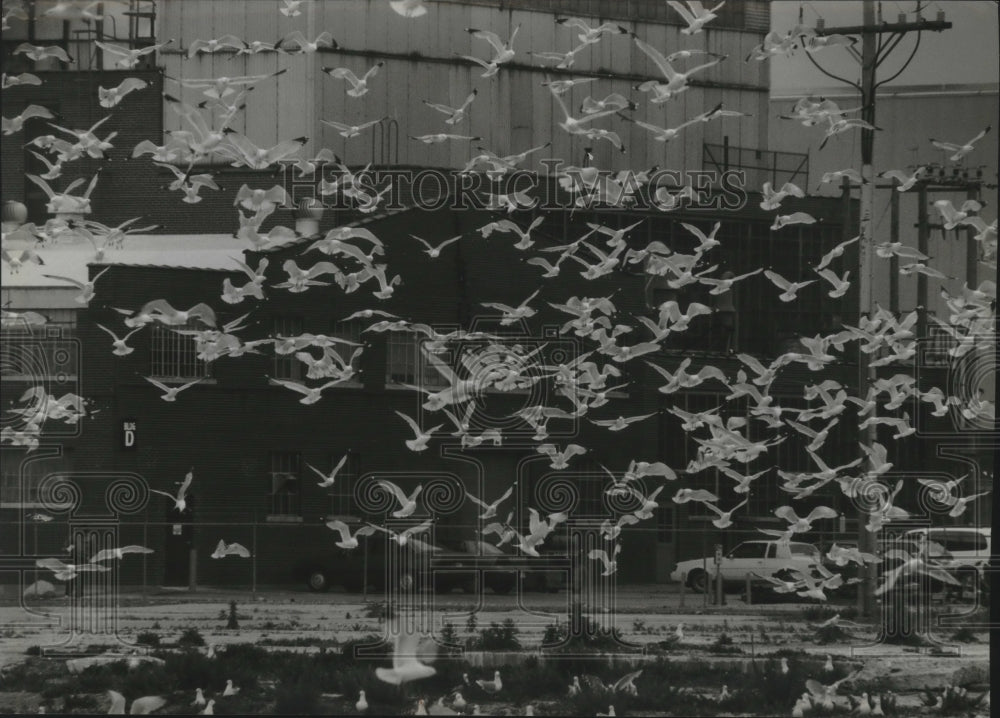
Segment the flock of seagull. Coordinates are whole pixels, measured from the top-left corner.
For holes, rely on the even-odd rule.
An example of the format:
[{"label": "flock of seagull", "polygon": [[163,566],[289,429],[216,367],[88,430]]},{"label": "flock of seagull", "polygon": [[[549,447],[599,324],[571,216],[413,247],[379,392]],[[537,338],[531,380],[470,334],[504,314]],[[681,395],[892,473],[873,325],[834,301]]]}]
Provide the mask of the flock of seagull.
[{"label": "flock of seagull", "polygon": [[[769,390],[783,368],[798,364],[820,373],[853,343],[879,367],[907,361],[915,355],[917,309],[901,316],[882,309],[826,336],[801,337],[800,345],[765,364],[748,354],[736,354],[740,367],[733,376],[709,363],[693,369],[690,357],[673,370],[642,359],[664,382],[657,390],[665,396],[706,384],[727,392],[719,406],[695,413],[668,407],[699,447],[686,468],[635,460],[621,473],[603,467],[610,480],[606,492],[634,507],[600,528],[609,547],[588,553],[606,577],[616,572],[622,528],[652,519],[667,483],[717,469],[742,501],[724,509],[723,498],[709,491],[679,488],[671,501],[701,503],[716,516],[711,523],[724,530],[768,469],[753,472],[747,466],[793,435],[802,437],[814,469],[795,472],[777,470],[782,491],[799,500],[833,484],[850,497],[869,493],[892,467],[884,444],[860,445],[866,456],[833,468],[819,455],[835,426],[889,426],[896,440],[916,432],[904,405],[925,402],[939,418],[953,412],[972,420],[990,406],[986,398],[955,396],[938,387],[921,389],[912,375],[901,373],[873,382],[862,397],[829,378],[804,386],[805,409],[781,404]],[[560,331],[590,345],[587,351],[564,363],[546,364],[531,351],[488,332],[460,330],[445,332],[373,307],[355,312],[341,321],[371,320],[362,333],[408,332],[419,335],[425,362],[441,376],[438,385],[408,387],[425,395],[422,409],[445,417],[431,428],[397,410],[412,435],[404,443],[411,452],[425,452],[450,423],[463,448],[504,442],[500,429],[473,430],[472,419],[485,392],[522,390],[550,380],[558,405],[534,405],[517,412],[553,470],[565,470],[587,447],[549,442],[549,423],[584,420],[616,433],[657,414],[593,418],[590,412],[612,402],[627,383],[624,365],[655,353],[714,309],[698,302],[665,301],[656,316],[624,321],[611,296],[574,296],[548,305],[567,317]],[[205,97],[197,106],[163,95],[184,129],[169,131],[162,145],[143,140],[131,152],[169,170],[175,178],[164,188],[186,203],[201,202],[201,190],[219,191],[211,171],[194,172],[208,155],[224,157],[235,167],[266,170],[292,162],[303,178],[332,163],[340,174],[319,184],[320,194],[346,196],[365,214],[377,210],[388,190],[372,191],[361,181],[367,169],[352,172],[328,148],[303,158],[304,136],[263,148],[229,126],[255,87],[288,71],[256,76],[168,79]],[[835,267],[855,237],[832,248],[813,269],[814,276],[786,278],[769,268],[711,277],[718,265],[701,268],[718,245],[719,222],[709,229],[682,224],[698,245],[687,255],[657,240],[638,250],[625,240],[642,220],[620,230],[592,222],[583,236],[524,259],[550,279],[569,266],[589,281],[636,264],[674,289],[702,283],[717,297],[761,272],[788,303],[819,281],[830,299],[845,296],[852,271]],[[324,392],[353,379],[367,343],[312,333],[249,339],[239,335],[250,312],[220,326],[214,309],[204,301],[185,310],[157,298],[137,309],[113,308],[125,330],[99,323],[119,358],[135,351],[127,342],[155,324],[192,338],[202,361],[260,353],[265,346],[300,361],[318,384],[268,377],[308,406],[325,399]],[[404,277],[389,270],[384,242],[364,227],[342,226],[314,241],[300,257],[317,251],[329,258],[303,268],[292,258],[282,264],[287,280],[269,284],[267,257],[255,267],[239,262],[246,283],[224,279],[220,297],[226,305],[266,301],[265,290],[282,289],[295,294],[333,285],[346,294],[366,289],[377,300],[389,299]],[[63,128],[48,109],[33,104],[16,117],[3,119],[3,136],[16,136],[30,119],[45,119],[56,132],[29,140],[48,172],[28,178],[46,192],[53,209],[87,211],[99,171],[80,195],[81,177],[59,192],[51,187],[67,165],[84,157],[103,159],[117,133],[96,134],[110,113],[86,130]],[[877,244],[876,257],[908,259],[899,272],[937,279],[950,316],[933,320],[956,340],[948,354],[957,359],[974,350],[994,351],[996,287],[990,282],[952,294],[943,285],[948,276],[926,264],[931,258],[901,243]],[[727,59],[697,49],[679,49],[666,56],[614,22],[593,26],[578,18],[556,18],[557,25],[575,32],[580,44],[567,53],[535,52],[531,55],[566,71],[579,53],[612,36],[629,36],[662,75],[635,86],[654,105],[667,103],[688,88],[692,76]],[[595,78],[573,78],[543,82],[563,115],[561,130],[625,150],[616,131],[593,127],[598,119],[616,117],[635,124],[667,143],[691,125],[743,114],[717,106],[669,129],[625,115],[638,105],[620,94],[588,98],[571,111],[568,93]],[[94,245],[95,261],[107,261],[133,235],[156,227],[136,227],[139,217],[112,228],[92,220],[25,225],[4,235],[3,259],[14,272],[30,262],[44,267],[44,243],[70,232]],[[4,426],[0,440],[34,449],[47,419],[74,424],[89,413],[86,399],[71,393],[56,398],[39,385],[25,392],[13,412],[23,417],[20,427]],[[234,196],[240,236],[253,250],[280,246],[299,237],[287,226],[261,232],[263,221],[290,200],[283,187],[243,187]],[[634,194],[653,171],[611,174],[592,167],[568,167],[557,175],[560,187],[577,195],[577,203],[635,204]],[[295,30],[273,44],[230,36],[191,42],[185,54],[311,53],[339,47],[328,31],[311,40]],[[529,506],[526,532],[519,530],[512,510],[480,531],[532,557],[568,514],[541,515]],[[825,98],[802,98],[784,118],[825,129],[822,143],[843,131],[878,131]],[[773,32],[746,58],[747,62],[853,44],[856,39],[796,28],[784,34]],[[970,227],[988,259],[995,259],[997,226],[977,216],[983,205],[971,200],[958,209],[945,199],[935,203],[948,229]],[[434,668],[416,658],[416,636],[400,631],[392,668],[377,668],[378,678],[396,684],[434,675]],[[354,531],[340,520],[328,522],[340,548],[351,549],[380,530],[402,547],[435,525],[432,518],[400,532],[369,523]],[[411,137],[427,144],[477,141],[479,137],[451,132],[464,123],[479,91],[473,87],[458,108],[425,99],[426,106],[442,115],[446,132]],[[106,562],[151,549],[128,546],[96,553],[89,561],[70,564],[54,557],[37,561],[59,580],[72,580],[82,572],[109,570]],[[771,230],[819,221],[805,212],[779,213],[785,198],[806,196],[799,186],[764,184],[760,207],[776,213]],[[840,575],[819,567],[773,583],[776,590],[819,598],[844,582]],[[515,56],[516,27],[507,40],[487,30],[467,29],[492,50],[489,59],[461,56],[485,68],[481,78],[495,77]],[[506,156],[483,148],[462,170],[498,180],[548,144]],[[787,504],[773,511],[785,526],[761,531],[788,541],[839,513],[822,505],[802,518]],[[539,215],[525,226],[510,217],[480,227],[483,239],[495,234],[516,238],[515,251],[528,253],[545,218]],[[485,301],[505,327],[534,317],[545,283],[516,306]],[[322,67],[326,76],[349,84],[348,97],[361,98],[379,78],[380,61],[359,77],[347,68]],[[961,497],[959,483],[922,480],[952,516],[960,516],[978,495]],[[667,2],[686,23],[682,36],[696,35],[717,16],[698,2]],[[377,487],[393,498],[393,518],[409,518],[417,509],[422,486],[408,494],[391,481],[377,480]],[[135,68],[142,57],[174,41],[137,50],[97,42],[120,69]],[[129,77],[116,87],[99,89],[99,105],[112,109],[148,85]],[[870,514],[869,530],[910,514],[894,503],[900,481]],[[45,13],[54,17],[98,17],[100,3],[59,2]],[[886,575],[881,593],[908,572],[941,572],[921,557],[905,555],[901,568]],[[826,556],[839,566],[879,562],[876,556],[834,545]],[[491,205],[512,214],[529,206],[532,198],[514,192],[490,195]],[[649,203],[661,211],[676,210],[692,188],[671,192],[660,186]],[[81,306],[94,301],[104,269],[87,282],[46,274],[75,286]],[[964,144],[931,140],[956,163],[972,152],[989,127]],[[49,57],[74,62],[61,48],[23,44],[14,51],[36,61]],[[466,495],[488,521],[512,495],[513,485],[495,499]],[[145,376],[164,401],[175,402],[201,379],[171,386]],[[389,0],[393,12],[412,20],[429,14],[422,0]],[[3,327],[45,325],[44,315],[2,310]],[[466,236],[455,236],[437,244],[412,234],[431,262]],[[926,167],[909,173],[893,169],[880,173],[906,191],[919,180]],[[354,125],[323,119],[346,140],[358,136],[380,120]],[[211,557],[250,557],[248,549],[221,539]],[[155,490],[184,512],[193,469],[175,494]],[[323,489],[334,486],[346,456],[329,472],[310,466]],[[3,75],[3,88],[42,84],[36,74]],[[475,344],[452,366],[439,357],[451,344]],[[864,181],[853,168],[824,174],[822,182]],[[296,17],[304,0],[282,0],[280,15]],[[728,403],[746,399],[747,415],[724,417]],[[16,5],[5,7],[4,24],[26,17]],[[708,61],[680,72],[676,64],[704,54]],[[115,694],[112,712],[124,713],[124,698]],[[30,240],[30,248],[12,249],[13,239]],[[620,689],[632,691],[637,673]]]},{"label": "flock of seagull", "polygon": [[[805,388],[804,399],[820,405],[805,409],[780,406],[768,390],[782,368],[797,363],[819,372],[853,341],[879,367],[914,357],[916,310],[900,318],[880,308],[875,314],[832,334],[801,338],[801,348],[783,353],[765,366],[753,356],[737,354],[741,367],[734,377],[709,364],[689,374],[690,358],[672,371],[648,360],[644,362],[667,381],[657,390],[666,395],[711,382],[730,391],[724,400],[750,399],[749,417],[720,418],[721,407],[693,414],[669,407],[688,433],[705,428],[710,436],[696,436],[698,455],[683,471],[689,475],[714,468],[735,481],[734,492],[744,495],[766,471],[746,475],[738,470],[793,434],[805,436],[816,471],[779,473],[784,491],[802,499],[835,480],[850,497],[891,467],[883,444],[868,448],[868,471],[857,471],[861,458],[831,470],[818,453],[850,404],[856,406],[859,431],[877,423],[894,428],[893,440],[915,433],[907,415],[880,415],[879,408],[895,411],[910,399],[934,404],[936,417],[957,408],[969,419],[985,406],[982,398],[947,395],[937,386],[923,392],[906,373],[876,381],[861,398],[829,379]],[[586,414],[604,405],[629,382],[608,386],[609,378],[622,378],[621,365],[659,351],[667,339],[714,310],[700,303],[663,302],[656,320],[637,316],[639,325],[620,323],[612,297],[575,297],[547,304],[570,317],[561,330],[595,346],[572,361],[550,367],[491,333],[459,330],[446,333],[378,309],[360,310],[342,320],[375,319],[361,332],[408,332],[422,335],[425,360],[439,373],[446,388],[409,386],[426,394],[425,411],[445,413],[464,448],[504,440],[497,428],[473,434],[470,423],[478,400],[486,390],[512,391],[551,379],[557,396],[569,400],[570,407],[536,405],[519,412],[557,471],[588,450],[574,442],[563,447],[547,442],[549,421],[586,419],[596,426],[619,432],[656,414],[595,419]],[[542,279],[558,276],[566,260],[580,264],[582,277],[594,280],[628,264],[640,264],[648,275],[665,277],[671,290],[702,283],[718,296],[760,272],[779,290],[781,302],[795,302],[800,292],[822,279],[831,298],[841,298],[850,286],[850,271],[831,268],[858,236],[837,245],[814,266],[815,278],[788,279],[768,268],[711,278],[717,264],[696,272],[717,246],[718,221],[710,231],[681,223],[698,243],[689,255],[654,241],[637,250],[625,238],[641,221],[620,230],[588,222],[589,232],[565,245],[546,247],[526,262],[545,269]],[[128,333],[98,324],[111,338],[113,354],[124,357],[135,350],[126,342],[149,325],[159,324],[193,338],[201,360],[243,356],[270,344],[278,356],[291,354],[307,368],[306,378],[327,380],[318,386],[276,377],[268,380],[300,395],[302,405],[319,403],[325,391],[352,379],[366,344],[334,336],[308,334],[249,339],[237,335],[249,313],[219,327],[214,310],[205,302],[181,311],[160,298],[134,310],[116,308]],[[210,174],[191,175],[196,163],[211,153],[228,157],[234,166],[265,170],[293,157],[307,141],[300,137],[263,149],[227,126],[257,83],[287,71],[265,76],[175,80],[183,87],[201,89],[206,101],[194,106],[164,95],[187,129],[172,131],[162,147],[145,140],[132,152],[171,169],[176,178],[167,189],[184,192],[184,202],[198,202],[198,189],[215,185]],[[290,258],[282,266],[288,280],[270,286],[294,293],[335,285],[348,294],[374,282],[373,297],[388,300],[403,277],[389,274],[384,242],[366,228],[346,226],[333,229],[307,247],[338,261],[319,261],[304,269]],[[934,320],[957,341],[949,353],[957,358],[976,348],[989,351],[994,338],[995,284],[952,295],[940,287],[951,313],[947,321]],[[290,200],[282,186],[254,189],[244,184],[235,196],[241,237],[258,250],[297,238],[294,231],[280,225],[261,235],[262,221]],[[73,394],[57,398],[34,386],[21,397],[24,427],[3,429],[3,441],[34,449],[46,418],[74,423],[86,413],[85,400]],[[614,132],[590,128],[590,122],[636,106],[621,95],[583,101],[580,119],[572,117],[562,96],[585,79],[545,82],[567,119],[559,125],[568,133],[616,142]],[[93,244],[98,262],[138,231],[136,218],[113,228],[86,219],[69,225],[24,226],[9,234],[43,241],[60,233],[75,233]],[[49,124],[76,142],[51,135],[36,137],[29,144],[56,155],[47,178],[56,179],[62,166],[84,156],[102,158],[115,132],[102,139],[95,134],[110,114],[85,131]],[[609,470],[609,495],[631,497],[637,508],[604,534],[617,536],[623,524],[651,518],[661,486],[646,496],[637,480],[647,476],[676,481],[678,472],[659,462],[639,473],[630,469],[620,476]],[[680,49],[667,57],[634,36],[634,40],[664,76],[636,86],[658,104],[686,89],[689,74],[724,60],[721,56],[682,74],[671,65],[700,52]],[[313,160],[295,159],[301,175],[332,159],[342,174],[320,185],[321,194],[340,193],[357,201],[361,211],[374,211],[382,195],[367,195],[358,177],[324,148]],[[590,167],[566,169],[557,178],[564,189],[584,195],[622,198],[626,183]],[[802,98],[785,117],[812,126],[828,123],[826,138],[855,125],[839,125],[850,112],[825,99]],[[970,225],[985,248],[996,247],[996,221],[988,225],[975,214],[983,206],[970,200],[959,211],[944,199],[936,203],[949,229]],[[247,280],[241,287],[226,277],[220,298],[229,305],[265,300],[267,257],[254,268],[238,262]],[[507,523],[490,524],[484,533],[498,533],[531,555],[563,516],[555,513],[542,522],[535,512],[524,536]],[[747,60],[818,49],[817,37],[798,27],[776,41],[772,34]],[[925,263],[930,258],[902,244],[886,242],[875,246],[877,257],[914,260],[900,267],[900,274],[920,273],[942,280],[948,277]],[[525,253],[536,244],[531,235],[545,220],[538,215],[526,228],[507,218],[480,227],[482,237],[510,233],[519,239],[514,248]],[[609,22],[594,28],[578,18],[557,18],[556,24],[579,32],[579,50],[628,30]],[[502,177],[544,146],[506,157],[488,151],[470,160],[463,173],[482,166]],[[679,490],[674,502],[699,501],[716,514],[715,526],[726,528],[745,501],[725,510],[711,492]],[[494,49],[485,78],[514,57],[515,29],[506,43],[489,31],[468,29]],[[483,307],[499,312],[501,326],[532,318],[540,288],[516,306],[484,301]],[[249,52],[250,44],[233,36],[191,42],[187,56],[222,51]],[[308,52],[337,45],[327,32],[311,43],[295,32],[273,45],[274,52]],[[425,451],[445,423],[423,429],[416,419],[396,411],[414,435],[404,443],[413,452]],[[697,34],[715,16],[697,3],[670,3],[688,22],[684,35]],[[346,68],[322,68],[332,77],[350,83],[349,97],[365,95],[382,62],[359,78]],[[786,197],[805,197],[804,190],[789,182],[776,189],[765,182],[760,208],[778,212]],[[98,174],[81,197],[68,194],[83,178],[56,193],[41,176],[29,175],[55,203],[87,205]],[[453,126],[462,123],[479,90],[473,89],[459,108],[426,102]],[[105,269],[86,282],[46,274],[79,287],[78,304],[92,303]],[[437,357],[453,342],[478,342],[479,348],[461,355],[461,367],[452,367]],[[28,117],[53,118],[46,109],[31,105],[21,116],[4,120],[4,135],[20,133]],[[26,262],[45,263],[35,248],[3,254],[13,271]],[[202,379],[172,386],[145,376],[169,403]],[[127,78],[119,88],[101,89],[102,103],[145,88]],[[463,236],[455,236],[436,245],[412,234],[432,261]],[[146,50],[125,52],[103,43],[121,67],[134,67]],[[411,515],[416,504],[391,482],[379,481],[404,507],[393,516]],[[38,313],[3,312],[3,325],[45,323]],[[775,216],[773,229],[818,221],[804,212]],[[933,141],[959,161],[990,128],[963,145]],[[761,422],[779,434],[758,441],[748,438],[750,422]],[[900,192],[916,182],[923,168],[908,176],[894,169],[881,174],[898,180]],[[871,527],[907,514],[896,507],[873,513]],[[594,550],[590,556],[613,572],[617,551]],[[680,132],[636,121],[663,142]],[[420,2],[392,8],[408,18],[427,12]],[[792,520],[780,537],[809,530],[812,523]],[[851,169],[825,175],[823,181],[862,179]],[[719,106],[684,125],[733,114]],[[633,344],[621,343],[626,335],[645,327],[651,335]],[[508,213],[528,203],[515,193],[504,197]],[[654,205],[678,204],[678,196],[656,192]],[[955,516],[968,506],[969,498],[949,503]],[[31,57],[48,55],[26,44],[17,49]],[[337,125],[348,138],[365,128]],[[4,85],[35,83],[22,75],[15,83],[4,76]],[[787,505],[774,512],[780,517],[795,515]],[[180,511],[189,474],[176,502]],[[319,485],[332,486],[337,469]],[[347,272],[344,260],[358,265]]]}]

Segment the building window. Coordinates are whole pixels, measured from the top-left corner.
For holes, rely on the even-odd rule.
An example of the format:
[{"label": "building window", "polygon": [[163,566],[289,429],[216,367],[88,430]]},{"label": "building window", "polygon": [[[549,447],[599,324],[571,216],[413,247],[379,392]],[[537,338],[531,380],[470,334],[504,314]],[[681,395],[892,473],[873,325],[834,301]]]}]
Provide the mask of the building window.
[{"label": "building window", "polygon": [[928,337],[922,359],[922,365],[929,367],[947,367],[952,361],[948,352],[958,346],[957,341],[941,327],[929,323],[926,328]]},{"label": "building window", "polygon": [[[281,354],[276,351],[274,356],[273,377],[280,379],[301,380],[305,374],[303,363],[295,357],[295,352]],[[303,333],[303,321],[301,317],[291,316],[278,316],[273,318],[273,333],[276,338],[289,338],[298,336]]]},{"label": "building window", "polygon": [[210,376],[209,363],[198,358],[199,350],[194,336],[179,333],[180,330],[203,330],[205,326],[193,324],[166,327],[158,324],[152,327],[151,342],[152,376],[163,378],[194,379]]},{"label": "building window", "polygon": [[604,504],[604,476],[592,475],[577,476],[574,480],[579,492],[579,501],[573,512],[574,516],[605,516],[609,513]]},{"label": "building window", "polygon": [[428,387],[445,387],[449,382],[443,373],[434,366],[437,361],[450,366],[448,353],[429,358],[422,348],[423,336],[416,332],[391,332],[388,337],[386,382],[390,384],[411,384]]},{"label": "building window", "polygon": [[22,309],[18,308],[17,313],[35,312],[47,318],[46,324],[41,326],[31,326],[23,322],[15,322],[5,326],[0,333],[0,358],[2,362],[2,378],[12,380],[34,380],[40,378],[62,381],[76,381],[79,359],[79,345],[76,339],[77,319],[77,309]]},{"label": "building window", "polygon": [[[359,344],[364,344],[362,336],[363,324],[355,319],[349,322],[334,322],[330,332],[332,336]],[[360,378],[355,375],[360,369],[360,362],[364,352],[353,356],[360,347],[348,345],[335,345],[334,348],[345,362],[350,359],[350,368],[355,374],[350,381],[360,383]]]},{"label": "building window", "polygon": [[270,452],[270,514],[278,516],[301,516],[301,454],[293,452]]},{"label": "building window", "polygon": [[[337,473],[334,485],[327,490],[329,498],[329,514],[333,516],[351,516],[356,515],[354,498],[354,489],[360,473],[360,455],[354,452],[347,451],[345,463]],[[331,472],[344,456],[344,452],[334,452],[327,463],[327,470]]]},{"label": "building window", "polygon": [[[69,465],[65,458],[53,457],[42,461],[30,460],[31,456],[6,445],[0,455],[0,506],[8,508],[41,506],[39,494],[39,487],[46,478],[55,473],[69,472]],[[54,496],[46,496],[46,505],[52,505]]]}]

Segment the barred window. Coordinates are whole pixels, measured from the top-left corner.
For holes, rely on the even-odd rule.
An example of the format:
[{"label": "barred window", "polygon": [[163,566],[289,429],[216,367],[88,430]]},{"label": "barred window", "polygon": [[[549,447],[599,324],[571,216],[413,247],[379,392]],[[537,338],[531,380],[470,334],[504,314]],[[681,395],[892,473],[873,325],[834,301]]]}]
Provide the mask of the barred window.
[{"label": "barred window", "polygon": [[951,361],[948,351],[957,347],[958,342],[942,327],[928,322],[927,329],[928,338],[923,356],[923,366],[936,367],[948,366]]},{"label": "barred window", "polygon": [[578,500],[570,513],[577,517],[600,518],[610,517],[612,512],[605,506],[604,493],[610,486],[610,480],[606,472],[595,461],[577,460],[576,464],[567,469],[545,474],[537,478],[537,484],[541,487],[537,490],[540,495],[548,493],[544,485],[550,482],[570,481],[578,494]]},{"label": "barred window", "polygon": [[79,346],[76,340],[77,309],[18,309],[17,313],[35,312],[48,319],[45,325],[33,326],[24,321],[14,321],[5,325],[0,333],[0,358],[2,362],[1,378],[11,380],[44,379],[76,380],[79,360]]},{"label": "barred window", "polygon": [[290,516],[301,516],[301,454],[293,452],[270,452],[270,487],[269,502],[271,515]]},{"label": "barred window", "polygon": [[151,375],[155,377],[166,378],[193,379],[210,376],[209,363],[198,358],[199,350],[194,336],[182,334],[177,330],[203,330],[205,326],[198,324],[188,324],[168,327],[156,324],[152,326],[151,339]]},{"label": "barred window", "polygon": [[578,516],[607,516],[609,511],[605,508],[603,497],[605,489],[603,477],[588,475],[574,479],[575,483],[579,492],[579,501],[573,513]]},{"label": "barred window", "polygon": [[[360,454],[347,450],[345,463],[338,472],[333,486],[327,489],[329,498],[329,513],[333,516],[350,516],[356,514],[353,492],[360,473]],[[345,452],[335,452],[330,455],[326,470],[332,471],[345,455]]]},{"label": "barred window", "polygon": [[[445,387],[449,382],[438,368],[435,368],[435,359],[429,359],[421,348],[423,336],[416,332],[391,332],[388,337],[387,348],[386,382],[392,384],[412,384],[429,387]],[[450,367],[451,363],[448,352],[434,357]]]},{"label": "barred window", "polygon": [[[332,336],[359,344],[363,344],[362,331],[364,325],[359,320],[354,320],[347,322],[338,321],[333,324],[331,332]],[[346,360],[350,358],[358,348],[350,345],[337,345],[335,348],[340,355]],[[354,372],[358,372],[360,368],[360,362],[363,352],[353,358],[350,363],[351,368]],[[354,377],[353,381],[359,381],[359,377]]]},{"label": "barred window", "polygon": [[[301,380],[305,374],[303,363],[295,357],[295,353],[281,354],[275,352],[274,358],[273,377],[280,379]],[[273,320],[273,333],[275,337],[289,338],[301,335],[303,331],[303,318],[296,316],[275,316]]]},{"label": "barred window", "polygon": [[[65,457],[50,457],[42,461],[25,461],[32,456],[9,446],[5,446],[0,455],[0,506],[15,507],[43,506],[40,502],[39,488],[44,479],[54,473],[69,472],[70,466]],[[46,505],[52,506],[54,496],[46,496]]]}]

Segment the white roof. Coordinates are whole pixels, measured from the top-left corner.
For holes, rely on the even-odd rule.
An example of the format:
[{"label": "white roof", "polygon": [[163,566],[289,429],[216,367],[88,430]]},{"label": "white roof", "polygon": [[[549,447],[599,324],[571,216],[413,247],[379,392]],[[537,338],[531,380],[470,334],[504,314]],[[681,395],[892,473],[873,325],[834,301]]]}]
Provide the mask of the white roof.
[{"label": "white roof", "polygon": [[243,251],[248,248],[247,242],[231,235],[219,234],[188,234],[184,235],[129,235],[121,249],[106,249],[103,261],[94,262],[94,247],[85,241],[38,248],[37,253],[45,263],[42,267],[29,262],[13,273],[8,263],[3,263],[1,279],[4,289],[52,289],[73,288],[69,283],[49,278],[43,275],[57,275],[85,283],[91,275],[87,265],[117,265],[214,270],[237,270],[236,260],[243,261]]}]

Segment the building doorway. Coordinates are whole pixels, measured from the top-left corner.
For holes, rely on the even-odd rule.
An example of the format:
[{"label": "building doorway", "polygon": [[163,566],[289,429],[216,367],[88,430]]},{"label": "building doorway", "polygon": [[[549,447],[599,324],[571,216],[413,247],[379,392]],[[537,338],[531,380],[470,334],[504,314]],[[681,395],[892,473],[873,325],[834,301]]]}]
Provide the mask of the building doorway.
[{"label": "building doorway", "polygon": [[194,528],[193,524],[195,511],[194,495],[189,494],[186,498],[186,511],[179,512],[173,504],[169,504],[166,511],[165,542],[165,562],[164,585],[169,586],[188,586],[190,581],[190,552],[194,545]]}]

